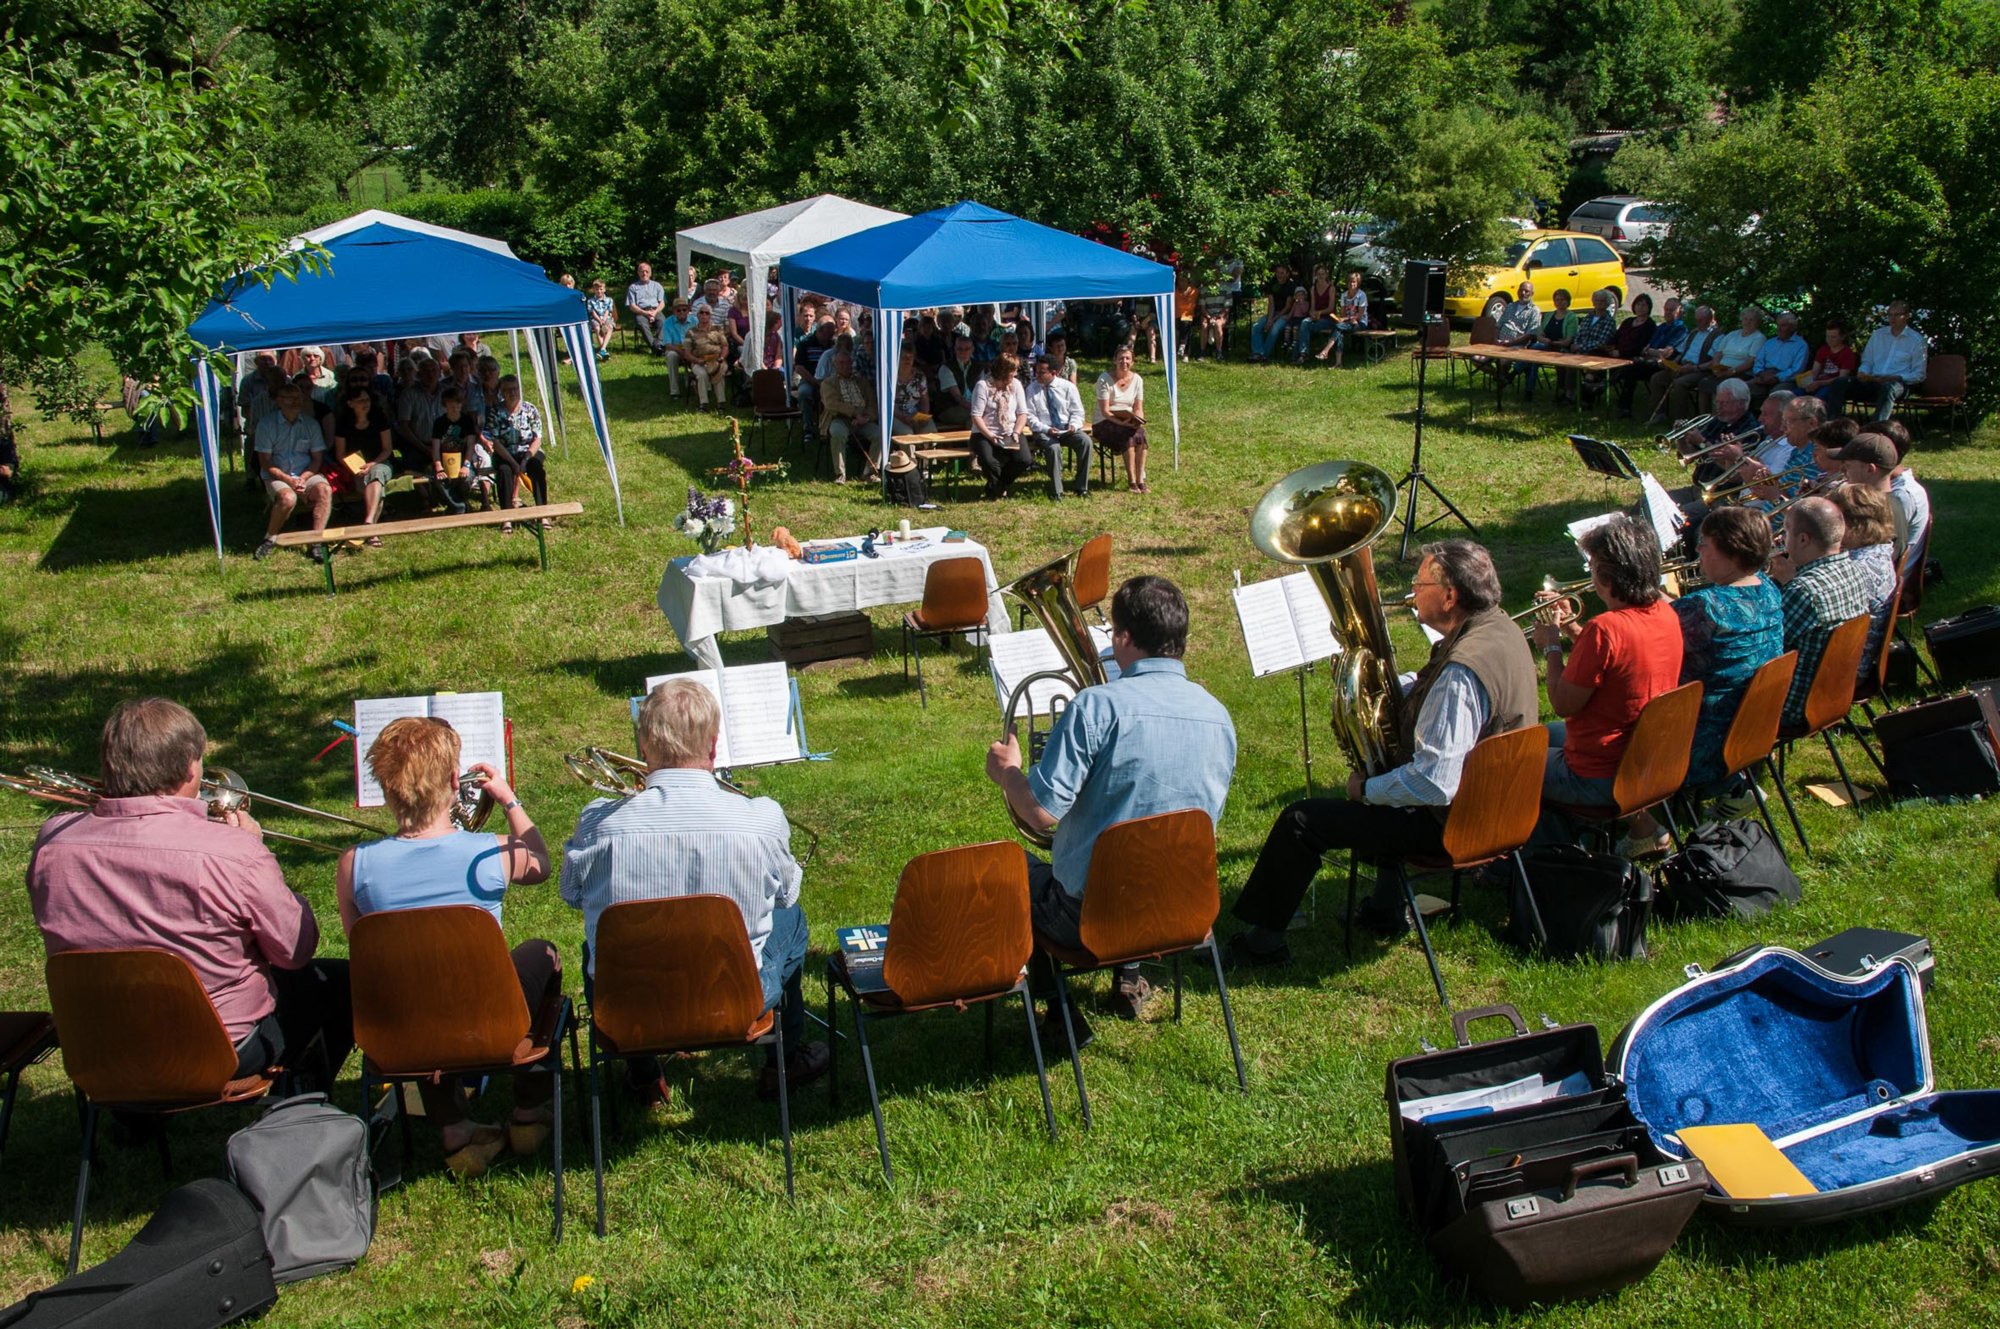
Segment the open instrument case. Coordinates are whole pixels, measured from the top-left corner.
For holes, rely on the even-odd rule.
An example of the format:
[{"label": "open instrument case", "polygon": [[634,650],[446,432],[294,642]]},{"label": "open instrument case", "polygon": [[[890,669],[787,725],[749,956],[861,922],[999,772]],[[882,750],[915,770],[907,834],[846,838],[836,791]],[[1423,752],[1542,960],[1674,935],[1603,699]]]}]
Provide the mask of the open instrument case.
[{"label": "open instrument case", "polygon": [[[1702,1206],[1724,1222],[1762,1226],[1790,1226],[1849,1218],[1943,1193],[2000,1167],[2000,1090],[1937,1091],[1926,1022],[1927,949],[1918,938],[1902,938],[1917,946],[1859,960],[1850,974],[1783,947],[1763,947],[1732,957],[1712,973],[1689,966],[1690,980],[1650,1005],[1618,1036],[1609,1052],[1611,1076],[1653,1145],[1668,1158],[1690,1158],[1676,1132],[1687,1126],[1750,1123],[1758,1127],[1818,1193],[1743,1199],[1710,1192]],[[1826,953],[1837,938],[1810,950]]]}]

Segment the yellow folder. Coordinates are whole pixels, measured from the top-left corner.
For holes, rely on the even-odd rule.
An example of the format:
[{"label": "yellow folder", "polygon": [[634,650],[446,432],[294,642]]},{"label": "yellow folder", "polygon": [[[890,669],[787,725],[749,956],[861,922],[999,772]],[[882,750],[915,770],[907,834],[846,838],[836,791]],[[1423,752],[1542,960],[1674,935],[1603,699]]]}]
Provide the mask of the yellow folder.
[{"label": "yellow folder", "polygon": [[1713,1182],[1730,1198],[1753,1199],[1815,1194],[1817,1189],[1755,1124],[1728,1124],[1724,1125],[1682,1127],[1676,1134],[1683,1144],[1704,1163]]}]

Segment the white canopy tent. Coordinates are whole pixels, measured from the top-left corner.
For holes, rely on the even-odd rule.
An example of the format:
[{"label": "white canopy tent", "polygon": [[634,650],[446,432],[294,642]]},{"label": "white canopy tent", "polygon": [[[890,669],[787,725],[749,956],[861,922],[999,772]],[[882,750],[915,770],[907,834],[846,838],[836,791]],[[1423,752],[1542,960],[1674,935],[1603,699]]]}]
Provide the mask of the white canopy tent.
[{"label": "white canopy tent", "polygon": [[[743,354],[747,373],[761,368],[767,326],[765,293],[770,269],[785,257],[862,230],[905,219],[905,214],[826,194],[679,231],[676,235],[675,284],[683,280],[692,255],[698,252],[745,265],[743,288],[749,299],[749,332]],[[789,309],[784,309],[786,341],[790,342]]]}]

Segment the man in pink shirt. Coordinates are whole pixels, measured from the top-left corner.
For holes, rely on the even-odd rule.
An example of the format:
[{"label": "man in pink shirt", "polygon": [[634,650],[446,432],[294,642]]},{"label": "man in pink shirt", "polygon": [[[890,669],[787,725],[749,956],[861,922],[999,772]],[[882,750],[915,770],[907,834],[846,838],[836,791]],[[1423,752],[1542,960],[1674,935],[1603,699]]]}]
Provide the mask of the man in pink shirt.
[{"label": "man in pink shirt", "polygon": [[159,697],[122,702],[107,719],[100,742],[104,796],[90,809],[55,815],[45,823],[31,853],[27,876],[31,906],[48,954],[87,949],[158,949],[180,955],[192,966],[238,1050],[240,1077],[301,1056],[315,1034],[324,1035],[328,1076],[336,1076],[353,1042],[347,962],[313,959],[320,935],[309,905],[287,886],[257,824],[246,812],[231,812],[223,822],[210,821],[199,793],[207,737],[198,720],[182,706]]}]

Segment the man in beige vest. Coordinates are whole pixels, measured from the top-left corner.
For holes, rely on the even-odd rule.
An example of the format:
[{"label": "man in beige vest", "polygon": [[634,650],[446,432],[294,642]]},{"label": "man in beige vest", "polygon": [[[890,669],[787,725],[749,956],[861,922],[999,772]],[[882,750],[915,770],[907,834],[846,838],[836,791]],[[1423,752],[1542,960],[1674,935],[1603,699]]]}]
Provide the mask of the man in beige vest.
[{"label": "man in beige vest", "polygon": [[1539,696],[1534,659],[1522,630],[1500,609],[1500,584],[1488,551],[1470,541],[1450,540],[1424,546],[1413,589],[1418,620],[1442,636],[1423,671],[1404,677],[1398,716],[1410,761],[1372,778],[1351,772],[1344,799],[1316,798],[1294,802],[1278,816],[1233,912],[1249,926],[1227,944],[1232,962],[1251,965],[1281,964],[1290,960],[1284,935],[1327,851],[1358,847],[1365,859],[1379,855],[1375,894],[1356,915],[1370,929],[1394,934],[1410,926],[1399,857],[1441,854],[1444,814],[1458,790],[1465,759],[1478,740],[1536,722]]}]

